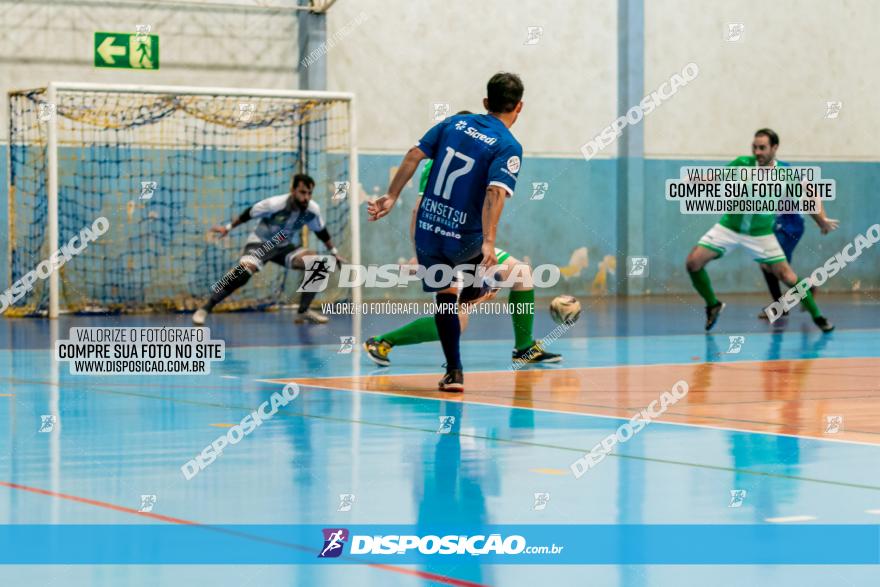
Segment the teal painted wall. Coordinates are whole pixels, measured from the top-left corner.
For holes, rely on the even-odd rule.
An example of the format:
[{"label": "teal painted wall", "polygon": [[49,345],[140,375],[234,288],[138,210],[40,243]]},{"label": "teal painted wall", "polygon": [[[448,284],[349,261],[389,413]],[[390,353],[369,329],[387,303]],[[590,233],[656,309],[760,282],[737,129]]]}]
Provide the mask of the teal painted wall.
[{"label": "teal painted wall", "polygon": [[[518,258],[528,256],[533,264],[548,263],[566,266],[576,248],[587,247],[589,264],[579,275],[564,280],[544,295],[564,293],[587,296],[603,290],[593,288],[603,258],[615,255],[617,239],[615,201],[617,197],[616,161],[525,157],[516,193],[505,206],[497,242]],[[645,285],[646,294],[695,295],[683,266],[685,258],[700,236],[719,219],[712,215],[681,215],[676,204],[664,200],[665,180],[679,176],[681,166],[723,164],[728,161],[645,160],[645,236],[645,250],[626,252],[631,256],[648,256],[650,270]],[[837,179],[837,200],[827,204],[828,215],[841,221],[840,230],[822,237],[813,221],[806,218],[806,231],[792,259],[796,273],[806,275],[880,219],[880,200],[876,193],[880,180],[880,162],[816,162],[797,163],[801,165],[821,166],[824,177]],[[384,263],[412,256],[412,248],[405,237],[416,192],[411,185],[404,192],[397,211],[377,225],[363,222],[364,263]],[[741,249],[708,266],[718,293],[763,292],[766,286],[753,259]],[[879,250],[871,250],[858,262],[852,264],[823,286],[825,291],[880,290]],[[380,195],[386,187],[392,167],[399,163],[400,156],[362,156],[362,182],[370,195]],[[549,190],[544,200],[529,200],[533,182],[549,182]],[[405,292],[391,291],[386,297],[409,297],[422,294],[418,288],[408,288]],[[614,279],[607,277],[607,293],[614,294]]]},{"label": "teal painted wall", "polygon": [[[581,296],[604,291],[614,294],[614,279],[607,274],[607,291],[593,285],[602,274],[600,264],[606,256],[614,257],[617,248],[616,211],[617,185],[615,160],[594,160],[587,163],[578,158],[538,158],[525,156],[517,192],[505,205],[497,243],[519,258],[528,257],[533,264],[549,263],[567,267],[575,250],[586,248],[589,259],[586,267],[566,269],[570,276],[544,295],[567,293]],[[701,234],[717,220],[714,216],[680,216],[675,204],[665,201],[663,192],[665,179],[678,176],[680,166],[695,164],[692,160],[645,160],[645,251],[628,251],[629,255],[650,257],[646,291],[651,294],[693,294],[683,266],[685,256]],[[807,218],[807,231],[794,256],[794,269],[805,275],[874,223],[880,222],[880,200],[876,191],[880,181],[880,162],[801,162],[822,167],[823,176],[837,180],[837,201],[827,204],[829,215],[842,221],[839,231],[821,237],[814,223]],[[408,237],[410,213],[416,196],[415,179],[404,192],[397,210],[380,223],[367,223],[362,212],[362,248],[364,263],[386,263],[410,258],[413,253]],[[710,265],[709,271],[718,292],[762,292],[765,286],[755,264],[744,251],[738,251]],[[880,290],[879,250],[871,250],[823,286],[826,291]],[[400,155],[362,155],[360,159],[361,182],[368,195],[380,195],[386,188],[393,168],[400,162]],[[0,167],[0,260],[0,289],[8,288],[8,178],[5,164]],[[413,299],[423,296],[418,286],[400,290],[386,290],[384,296],[368,295],[369,300],[378,298]],[[549,183],[549,188],[543,200],[530,200],[533,182]],[[0,148],[5,163],[8,148]]]}]

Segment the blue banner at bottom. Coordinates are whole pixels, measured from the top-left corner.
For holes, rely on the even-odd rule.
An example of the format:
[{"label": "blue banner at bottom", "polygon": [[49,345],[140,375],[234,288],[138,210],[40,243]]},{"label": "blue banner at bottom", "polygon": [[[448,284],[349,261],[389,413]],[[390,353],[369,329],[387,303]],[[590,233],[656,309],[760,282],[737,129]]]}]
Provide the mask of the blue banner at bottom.
[{"label": "blue banner at bottom", "polygon": [[880,525],[493,525],[469,527],[431,527],[411,525],[147,525],[0,525],[0,564],[362,564],[366,563],[399,564],[449,563],[477,557],[481,564],[633,564],[637,565],[740,564],[827,564],[880,564]]}]

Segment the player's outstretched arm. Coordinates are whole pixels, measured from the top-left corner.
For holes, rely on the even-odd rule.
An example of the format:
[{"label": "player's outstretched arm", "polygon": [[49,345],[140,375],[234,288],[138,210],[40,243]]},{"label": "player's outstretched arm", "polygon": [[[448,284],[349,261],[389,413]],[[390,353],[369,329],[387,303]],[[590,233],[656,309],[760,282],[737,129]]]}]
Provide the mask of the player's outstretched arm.
[{"label": "player's outstretched arm", "polygon": [[824,206],[821,200],[818,200],[818,212],[811,215],[812,219],[814,220],[820,229],[821,234],[825,235],[837,229],[839,225],[839,220],[828,218],[825,212]]},{"label": "player's outstretched arm", "polygon": [[346,263],[348,260],[340,255],[338,250],[333,243],[330,234],[326,228],[323,228],[317,231],[314,231],[316,236],[320,239],[330,254],[334,256],[339,263]]},{"label": "player's outstretched arm", "polygon": [[225,225],[215,225],[209,231],[219,234],[221,238],[226,236],[231,230],[237,226],[248,222],[251,218],[251,207],[248,207],[241,215]]},{"label": "player's outstretched arm", "polygon": [[368,203],[368,220],[373,221],[377,220],[387,215],[393,207],[399,197],[402,190],[409,181],[415,172],[420,161],[426,157],[425,153],[421,151],[418,147],[412,147],[405,156],[391,182],[386,194],[379,198]]},{"label": "player's outstretched arm", "polygon": [[483,241],[482,247],[483,259],[481,265],[488,267],[492,267],[498,264],[495,254],[495,244],[497,227],[506,199],[506,191],[502,188],[496,185],[490,185],[487,189],[482,211]]}]

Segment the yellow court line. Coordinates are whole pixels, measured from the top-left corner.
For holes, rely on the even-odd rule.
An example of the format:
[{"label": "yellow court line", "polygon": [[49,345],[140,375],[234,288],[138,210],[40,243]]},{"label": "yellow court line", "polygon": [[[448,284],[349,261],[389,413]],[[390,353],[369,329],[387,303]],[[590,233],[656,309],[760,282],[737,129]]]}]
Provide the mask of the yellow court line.
[{"label": "yellow court line", "polygon": [[213,427],[224,428],[230,428],[234,426],[235,426],[235,424],[227,423],[215,423],[209,425]]},{"label": "yellow court line", "polygon": [[548,468],[538,468],[534,469],[530,469],[531,472],[554,475],[567,475],[568,471],[562,469]]},{"label": "yellow court line", "polygon": [[0,394],[0,397],[13,397],[16,395],[14,394]]}]

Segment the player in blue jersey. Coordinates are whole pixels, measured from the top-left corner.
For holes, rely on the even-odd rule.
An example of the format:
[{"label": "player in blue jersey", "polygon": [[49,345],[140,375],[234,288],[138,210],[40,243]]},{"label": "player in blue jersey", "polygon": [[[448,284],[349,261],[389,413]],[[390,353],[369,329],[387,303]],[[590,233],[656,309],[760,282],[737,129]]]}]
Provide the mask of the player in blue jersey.
[{"label": "player in blue jersey", "polygon": [[[501,267],[496,273],[497,282],[505,282],[515,271],[520,275],[509,291],[510,315],[514,332],[514,348],[512,352],[512,361],[521,363],[554,363],[562,361],[562,355],[547,352],[542,341],[533,338],[534,314],[534,283],[531,266],[511,256],[508,252],[496,247],[495,254]],[[363,345],[369,359],[380,366],[390,366],[391,362],[389,357],[392,347],[418,344],[426,342],[439,341],[439,335],[433,314],[416,319],[401,327],[380,335],[368,338]],[[500,289],[484,283],[461,289],[459,294],[461,333],[465,331],[469,322],[468,307],[493,299]],[[419,208],[433,167],[433,160],[427,159],[419,183],[419,196],[413,208],[410,229],[410,235],[413,240]],[[407,265],[418,265],[414,257]],[[474,114],[465,110],[455,114]]]},{"label": "player in blue jersey", "polygon": [[[798,213],[776,215],[773,227],[773,232],[786,257],[787,262],[791,264],[793,253],[805,230],[805,225],[802,214]],[[776,153],[779,146],[779,138],[776,132],[768,128],[762,128],[755,132],[752,148],[753,153],[759,167],[777,166],[788,166],[788,163],[776,160]],[[838,227],[840,221],[827,217],[820,199],[818,213],[811,216],[824,236]],[[762,272],[766,282],[773,301],[781,300],[782,294],[778,278],[763,265]],[[757,316],[764,321],[768,319],[767,313],[762,309]],[[812,288],[814,295],[816,288]]]},{"label": "player in blue jersey", "polygon": [[455,115],[432,127],[406,154],[385,195],[368,204],[369,220],[376,221],[389,213],[422,159],[431,158],[434,162],[416,218],[415,241],[418,263],[427,268],[423,289],[428,292],[435,292],[438,310],[435,319],[446,362],[446,373],[439,383],[440,391],[463,391],[463,374],[459,345],[461,332],[453,267],[461,265],[479,266],[488,269],[498,265],[495,248],[497,226],[506,198],[513,194],[521,164],[522,148],[509,129],[516,121],[522,109],[523,84],[516,74],[498,73],[489,80],[484,105],[488,112],[484,115]]}]

